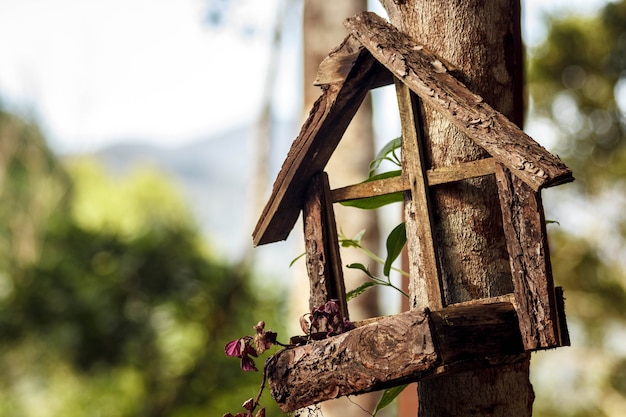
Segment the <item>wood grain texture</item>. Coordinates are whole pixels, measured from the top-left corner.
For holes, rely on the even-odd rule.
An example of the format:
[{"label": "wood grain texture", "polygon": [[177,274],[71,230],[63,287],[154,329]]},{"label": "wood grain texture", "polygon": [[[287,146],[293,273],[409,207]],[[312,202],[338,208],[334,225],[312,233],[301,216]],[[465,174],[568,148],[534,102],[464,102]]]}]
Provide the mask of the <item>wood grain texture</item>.
[{"label": "wood grain texture", "polygon": [[504,231],[506,236],[521,333],[526,351],[551,348],[562,346],[557,300],[555,295],[542,202],[540,193],[536,192],[510,173],[508,169],[498,164],[496,174],[502,210]]},{"label": "wood grain texture", "polygon": [[281,350],[266,362],[268,379],[271,394],[283,411],[288,412],[316,403],[346,395],[353,395],[407,383],[443,371],[447,372],[467,368],[473,360],[484,366],[488,358],[506,355],[518,355],[523,352],[513,305],[507,302],[498,302],[450,307],[432,313],[426,309],[409,311],[394,316],[384,317],[343,334],[323,340],[313,341],[303,346]]},{"label": "wood grain texture", "polygon": [[366,95],[376,75],[372,69],[375,65],[375,61],[370,54],[361,52],[355,62],[347,78],[342,82],[326,85],[321,96],[315,103],[298,136],[293,143],[274,184],[272,192],[253,232],[253,242],[255,246],[274,242],[286,239],[297,219],[303,204],[305,191],[311,177],[324,168],[338,144],[342,136]]},{"label": "wood grain texture", "polygon": [[571,172],[560,159],[551,154],[526,134],[506,117],[486,103],[479,95],[475,94],[449,73],[441,59],[429,52],[383,19],[371,12],[365,12],[346,20],[346,26],[351,32],[370,52],[379,61],[426,102],[434,108],[501,163],[505,165],[515,174],[535,190],[573,180]]},{"label": "wood grain texture", "polygon": [[269,359],[266,365],[271,395],[283,411],[288,412],[316,403],[346,395],[356,394],[384,388],[394,381],[401,381],[405,378],[418,376],[422,372],[429,370],[439,362],[433,343],[426,310],[409,312],[394,316],[384,318],[376,322],[325,340],[312,342],[303,346],[281,351]]},{"label": "wood grain texture", "polygon": [[306,267],[310,285],[309,310],[322,306],[329,300],[337,300],[343,317],[349,318],[337,232],[330,196],[330,192],[327,174],[321,171],[311,179],[303,209],[303,220],[306,260]]},{"label": "wood grain texture", "polygon": [[405,217],[409,266],[409,273],[412,278],[409,284],[412,308],[427,306],[437,310],[444,306],[441,288],[441,277],[434,246],[433,227],[433,218],[423,153],[423,138],[417,105],[417,98],[405,84],[396,80],[396,90],[402,130],[402,175],[409,184],[410,192],[405,193]]},{"label": "wood grain texture", "polygon": [[[378,196],[397,192],[410,191],[410,182],[405,178],[400,176],[385,179],[370,181],[343,187],[332,190],[331,195],[333,203]],[[474,161],[447,167],[427,170],[426,174],[428,186],[434,186],[476,177],[493,174],[495,173],[495,160],[492,158],[487,158],[476,161]]]}]

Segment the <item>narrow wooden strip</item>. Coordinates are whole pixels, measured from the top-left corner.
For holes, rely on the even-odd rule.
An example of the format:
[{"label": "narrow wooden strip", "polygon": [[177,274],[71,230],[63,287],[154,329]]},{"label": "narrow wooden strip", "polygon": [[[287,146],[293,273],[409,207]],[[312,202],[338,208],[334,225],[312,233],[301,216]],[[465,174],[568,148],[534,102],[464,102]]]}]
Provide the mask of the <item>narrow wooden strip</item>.
[{"label": "narrow wooden strip", "polygon": [[309,310],[324,305],[327,301],[334,299],[338,300],[343,316],[348,318],[348,314],[344,283],[335,221],[331,203],[328,198],[329,190],[327,173],[321,172],[311,179],[303,209],[303,221],[307,272],[310,284]]},{"label": "narrow wooden strip", "polygon": [[474,305],[490,304],[499,303],[506,303],[515,304],[515,296],[512,292],[511,294],[505,294],[505,295],[486,298],[480,299],[474,299],[467,301],[457,303],[449,304],[448,307],[458,307]]},{"label": "narrow wooden strip", "polygon": [[509,354],[515,358],[523,352],[514,307],[509,303],[502,302],[452,307],[430,313],[427,309],[414,310],[386,317],[343,334],[322,340],[312,341],[305,345],[280,351],[265,362],[271,395],[285,413],[320,402],[347,395],[354,395],[399,385],[429,377],[434,373],[454,372],[462,368],[463,364],[475,362],[483,366],[493,358],[502,358]]},{"label": "narrow wooden strip", "polygon": [[345,21],[345,25],[370,53],[423,100],[431,105],[495,158],[536,191],[541,188],[573,180],[572,173],[559,158],[550,153],[526,134],[513,123],[486,103],[450,74],[440,59],[380,17],[371,12],[363,12]]},{"label": "narrow wooden strip", "polygon": [[[348,35],[340,45],[331,51],[327,57],[320,63],[314,85],[321,86],[337,83],[343,83],[348,76],[364,47],[352,35]],[[383,65],[377,62],[373,71],[374,76],[370,88],[372,89],[392,84],[394,77]]]},{"label": "narrow wooden strip", "polygon": [[409,184],[401,177],[394,177],[390,178],[366,182],[348,186],[332,190],[331,194],[333,203],[340,202],[370,197],[379,196],[396,192],[402,192],[409,189]]},{"label": "narrow wooden strip", "polygon": [[409,288],[412,306],[429,306],[435,309],[443,308],[440,274],[434,247],[432,218],[426,173],[421,150],[422,144],[418,132],[421,132],[421,126],[416,122],[417,116],[417,107],[414,101],[418,97],[413,95],[407,86],[396,79],[396,91],[402,128],[402,170],[403,176],[410,186],[410,193],[405,194],[405,216],[410,279]]},{"label": "narrow wooden strip", "polygon": [[331,198],[331,193],[328,175],[325,171],[321,173],[324,222],[325,226],[324,231],[326,238],[325,240],[326,250],[328,254],[327,266],[330,270],[330,282],[327,283],[328,293],[328,301],[332,300],[336,300],[339,305],[343,318],[349,319],[349,313],[348,309],[344,277],[342,268],[343,264],[340,253],[340,248],[335,215]]},{"label": "narrow wooden strip", "polygon": [[561,344],[563,346],[570,346],[571,344],[568,327],[566,322],[565,305],[565,300],[563,290],[563,288],[559,286],[555,287],[556,304],[558,312],[559,322],[559,328]]},{"label": "narrow wooden strip", "polygon": [[[389,194],[396,192],[406,191],[410,190],[410,183],[403,177],[395,177],[384,179],[361,183],[339,188],[332,190],[332,201],[336,203],[346,201]],[[492,157],[480,160],[464,163],[458,165],[427,170],[427,180],[429,186],[434,186],[495,173],[495,161]]]},{"label": "narrow wooden strip", "polygon": [[257,223],[253,233],[253,242],[255,246],[286,239],[295,224],[303,204],[305,191],[312,176],[324,168],[350,122],[367,94],[372,83],[378,77],[375,72],[376,62],[370,54],[362,51],[344,81],[324,86],[322,95],[315,103],[298,136],[293,143],[274,184],[271,195]]},{"label": "narrow wooden strip", "polygon": [[362,51],[362,45],[353,37],[348,35],[341,44],[329,52],[328,56],[323,59],[318,68],[314,85],[318,86],[336,83],[342,83],[348,76]]},{"label": "narrow wooden strip", "polygon": [[495,158],[486,158],[478,160],[467,162],[452,166],[447,166],[434,169],[429,169],[427,172],[428,183],[430,186],[439,185],[481,176],[492,174],[495,172]]},{"label": "narrow wooden strip", "polygon": [[306,268],[310,285],[309,310],[317,306],[323,305],[329,298],[327,282],[329,272],[327,268],[328,262],[324,241],[325,231],[323,203],[321,190],[322,186],[319,177],[313,177],[310,182],[307,192],[307,197],[304,203],[303,212],[303,219],[304,237],[306,260]]},{"label": "narrow wooden strip", "polygon": [[559,320],[556,303],[541,196],[502,165],[497,164],[496,175],[503,219],[503,226],[508,249],[520,330],[525,349],[529,351],[558,347],[562,345],[559,333]]}]

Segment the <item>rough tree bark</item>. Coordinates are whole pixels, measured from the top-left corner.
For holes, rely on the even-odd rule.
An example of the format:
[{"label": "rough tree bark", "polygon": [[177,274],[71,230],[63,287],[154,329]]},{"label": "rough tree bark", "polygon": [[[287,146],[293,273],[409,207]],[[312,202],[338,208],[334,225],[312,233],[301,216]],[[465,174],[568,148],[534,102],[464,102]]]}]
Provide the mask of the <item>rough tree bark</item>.
[{"label": "rough tree bark", "polygon": [[[519,0],[468,1],[446,0],[381,0],[392,24],[456,67],[455,75],[474,92],[482,96],[487,103],[521,126],[523,113],[521,48]],[[494,177],[482,177],[431,189],[432,205],[435,217],[433,232],[437,259],[442,275],[444,304],[496,296],[512,292],[511,274],[503,231],[496,183]],[[419,416],[531,416],[534,396],[529,380],[529,359],[522,362],[489,369],[442,376],[420,382],[418,386]],[[421,110],[424,128],[426,163],[430,169],[481,159],[488,155],[430,107],[424,105]],[[427,305],[428,301],[413,295],[412,309]],[[471,233],[466,232],[471,224]]]},{"label": "rough tree bark", "polygon": [[[303,31],[304,53],[304,109],[307,113],[322,92],[314,83],[319,65],[332,49],[339,45],[348,33],[342,23],[344,19],[367,9],[367,0],[305,0],[303,13],[304,25]],[[375,155],[372,119],[372,109],[371,100],[368,95],[353,119],[326,168],[333,188],[362,181],[367,174],[369,164]],[[352,237],[363,229],[367,230],[363,244],[378,254],[379,237],[378,222],[374,212],[347,208],[335,205],[336,224],[348,237]],[[356,402],[364,409],[373,410],[379,394],[369,394],[349,399],[343,398],[325,403],[322,407],[325,416],[359,417],[370,415],[348,401]],[[359,320],[379,315],[376,291],[369,291],[349,303],[350,320]],[[344,269],[345,287],[349,290],[357,287],[366,277],[354,271]],[[343,264],[358,262],[368,265],[371,261],[353,250],[350,254],[350,258],[344,255]],[[308,286],[306,275],[302,274],[299,287],[306,290]]]}]

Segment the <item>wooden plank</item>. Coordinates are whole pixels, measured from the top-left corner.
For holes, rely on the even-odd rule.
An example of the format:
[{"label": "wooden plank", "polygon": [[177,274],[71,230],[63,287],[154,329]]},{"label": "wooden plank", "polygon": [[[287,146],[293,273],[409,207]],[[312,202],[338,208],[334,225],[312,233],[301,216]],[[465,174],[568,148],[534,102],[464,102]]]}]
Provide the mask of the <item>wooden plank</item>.
[{"label": "wooden plank", "polygon": [[397,382],[416,377],[434,367],[440,362],[434,346],[426,310],[418,310],[384,318],[376,322],[324,340],[312,342],[303,346],[282,350],[266,361],[266,369],[271,395],[283,412],[289,412],[313,404],[342,396],[362,393],[386,387]]},{"label": "wooden plank", "polygon": [[495,158],[485,158],[479,160],[467,162],[452,166],[441,167],[434,169],[429,169],[427,172],[428,184],[431,186],[439,185],[448,183],[491,174],[495,172]]},{"label": "wooden plank", "polygon": [[417,306],[429,306],[435,309],[443,308],[440,273],[434,247],[431,207],[422,149],[423,144],[420,137],[421,127],[416,121],[419,116],[416,102],[417,96],[413,95],[407,86],[400,81],[396,81],[396,90],[402,128],[402,175],[410,185],[410,192],[405,194],[405,217],[410,279],[409,288],[413,309]]},{"label": "wooden plank", "polygon": [[373,82],[377,79],[376,62],[369,53],[361,51],[344,81],[325,85],[321,96],[315,103],[298,136],[293,143],[274,184],[271,195],[258,221],[253,233],[253,242],[255,246],[286,239],[297,219],[303,204],[305,191],[312,176],[324,168],[346,129],[368,92]]},{"label": "wooden plank", "polygon": [[565,311],[565,301],[564,297],[563,288],[559,286],[555,287],[556,302],[558,313],[560,330],[561,344],[563,346],[570,346],[571,344],[568,327],[567,325]]},{"label": "wooden plank", "polygon": [[343,317],[349,318],[347,305],[346,294],[335,219],[331,201],[328,177],[325,172],[320,172],[311,179],[303,209],[303,221],[307,272],[310,284],[309,310],[323,305],[330,300],[337,300]]},{"label": "wooden plank", "polygon": [[572,173],[559,158],[550,153],[526,134],[513,123],[486,103],[450,74],[440,59],[428,51],[380,17],[370,12],[364,12],[346,20],[345,25],[370,53],[423,100],[431,105],[495,158],[536,191],[542,188],[573,180]]},{"label": "wooden plank", "polygon": [[458,369],[455,365],[478,361],[482,366],[487,358],[523,353],[514,307],[507,302],[444,308],[440,311],[430,312],[426,309],[408,311],[398,315],[386,317],[343,334],[297,347],[279,351],[265,363],[271,395],[284,413],[341,396],[352,395],[391,387],[428,377],[432,373]]},{"label": "wooden plank", "polygon": [[360,183],[332,190],[331,194],[333,202],[340,202],[370,197],[379,196],[396,192],[401,192],[409,190],[409,184],[402,176]]},{"label": "wooden plank", "polygon": [[328,56],[323,59],[319,66],[314,85],[318,86],[341,83],[345,80],[356,63],[364,47],[353,37],[348,35],[341,44],[329,52]]},{"label": "wooden plank", "polygon": [[[410,184],[405,177],[402,176],[385,179],[370,181],[339,188],[332,190],[331,194],[333,202],[340,202],[364,198],[377,196],[410,190]],[[479,160],[468,162],[452,166],[427,170],[427,181],[429,186],[434,186],[495,173],[495,161],[492,157]]]},{"label": "wooden plank", "polygon": [[457,303],[453,303],[448,305],[450,307],[458,307],[471,305],[488,304],[502,303],[504,302],[512,304],[516,303],[515,302],[515,295],[512,293],[507,294],[500,296],[496,296],[487,298],[479,299],[474,299]]},{"label": "wooden plank", "polygon": [[[518,326],[515,308],[511,303],[505,302],[488,304],[472,304],[450,307],[437,311],[433,311],[430,317],[434,330],[436,346],[440,347],[439,352],[444,363],[450,363],[483,357],[485,352],[496,352],[504,355],[521,353],[523,348]],[[487,328],[478,329],[479,324]]]},{"label": "wooden plank", "polygon": [[525,349],[529,351],[558,347],[563,345],[560,333],[560,327],[551,267],[541,196],[502,165],[497,164],[496,175],[503,219],[503,226],[508,249],[520,329]]},{"label": "wooden plank", "polygon": [[[331,51],[328,55],[320,64],[314,85],[321,86],[343,82],[348,76],[364,47],[353,36],[348,35],[340,45]],[[393,84],[393,75],[383,66],[377,62],[372,73],[376,75],[373,80],[370,88],[376,88],[388,85]]]}]

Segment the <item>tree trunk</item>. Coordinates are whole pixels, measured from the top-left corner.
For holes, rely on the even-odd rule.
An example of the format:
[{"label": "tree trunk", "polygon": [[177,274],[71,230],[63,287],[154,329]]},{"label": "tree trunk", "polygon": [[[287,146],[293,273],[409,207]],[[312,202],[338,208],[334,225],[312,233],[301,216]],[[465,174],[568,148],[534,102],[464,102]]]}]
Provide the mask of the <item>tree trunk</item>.
[{"label": "tree trunk", "polygon": [[[519,0],[468,1],[446,0],[381,0],[393,24],[430,50],[456,67],[455,76],[493,107],[521,126],[523,112],[520,13]],[[433,230],[437,260],[442,278],[442,292],[444,305],[480,298],[491,297],[513,292],[512,282],[495,179],[490,175],[430,189],[431,202],[435,218]],[[534,395],[529,380],[529,360],[520,363],[483,370],[442,376],[420,382],[418,386],[419,416],[531,416]],[[427,168],[436,168],[480,159],[487,156],[484,151],[432,109],[425,105],[421,109]],[[428,301],[414,291],[411,302],[412,309],[428,305]]]},{"label": "tree trunk", "polygon": [[[320,95],[321,91],[314,83],[319,65],[329,52],[343,41],[348,32],[343,25],[343,20],[367,9],[367,0],[304,0],[304,26],[303,30],[304,54],[304,109],[307,113]],[[332,188],[360,182],[366,178],[369,164],[375,156],[371,99],[368,95],[359,109],[326,167]],[[346,236],[353,238],[362,228],[367,230],[362,243],[375,253],[379,253],[379,239],[378,222],[375,212],[334,205],[337,226]],[[366,416],[371,415],[360,408],[372,411],[380,394],[368,394],[355,398],[334,400],[322,405],[324,416],[329,417],[338,416],[347,417]],[[350,320],[359,320],[377,316],[379,312],[376,291],[371,290],[349,302]],[[377,270],[371,260],[359,253],[354,248],[341,254],[344,265],[355,262],[370,266],[373,271]],[[351,290],[367,279],[362,272],[343,269],[346,289]],[[308,289],[306,274],[298,278],[298,288]]]}]

